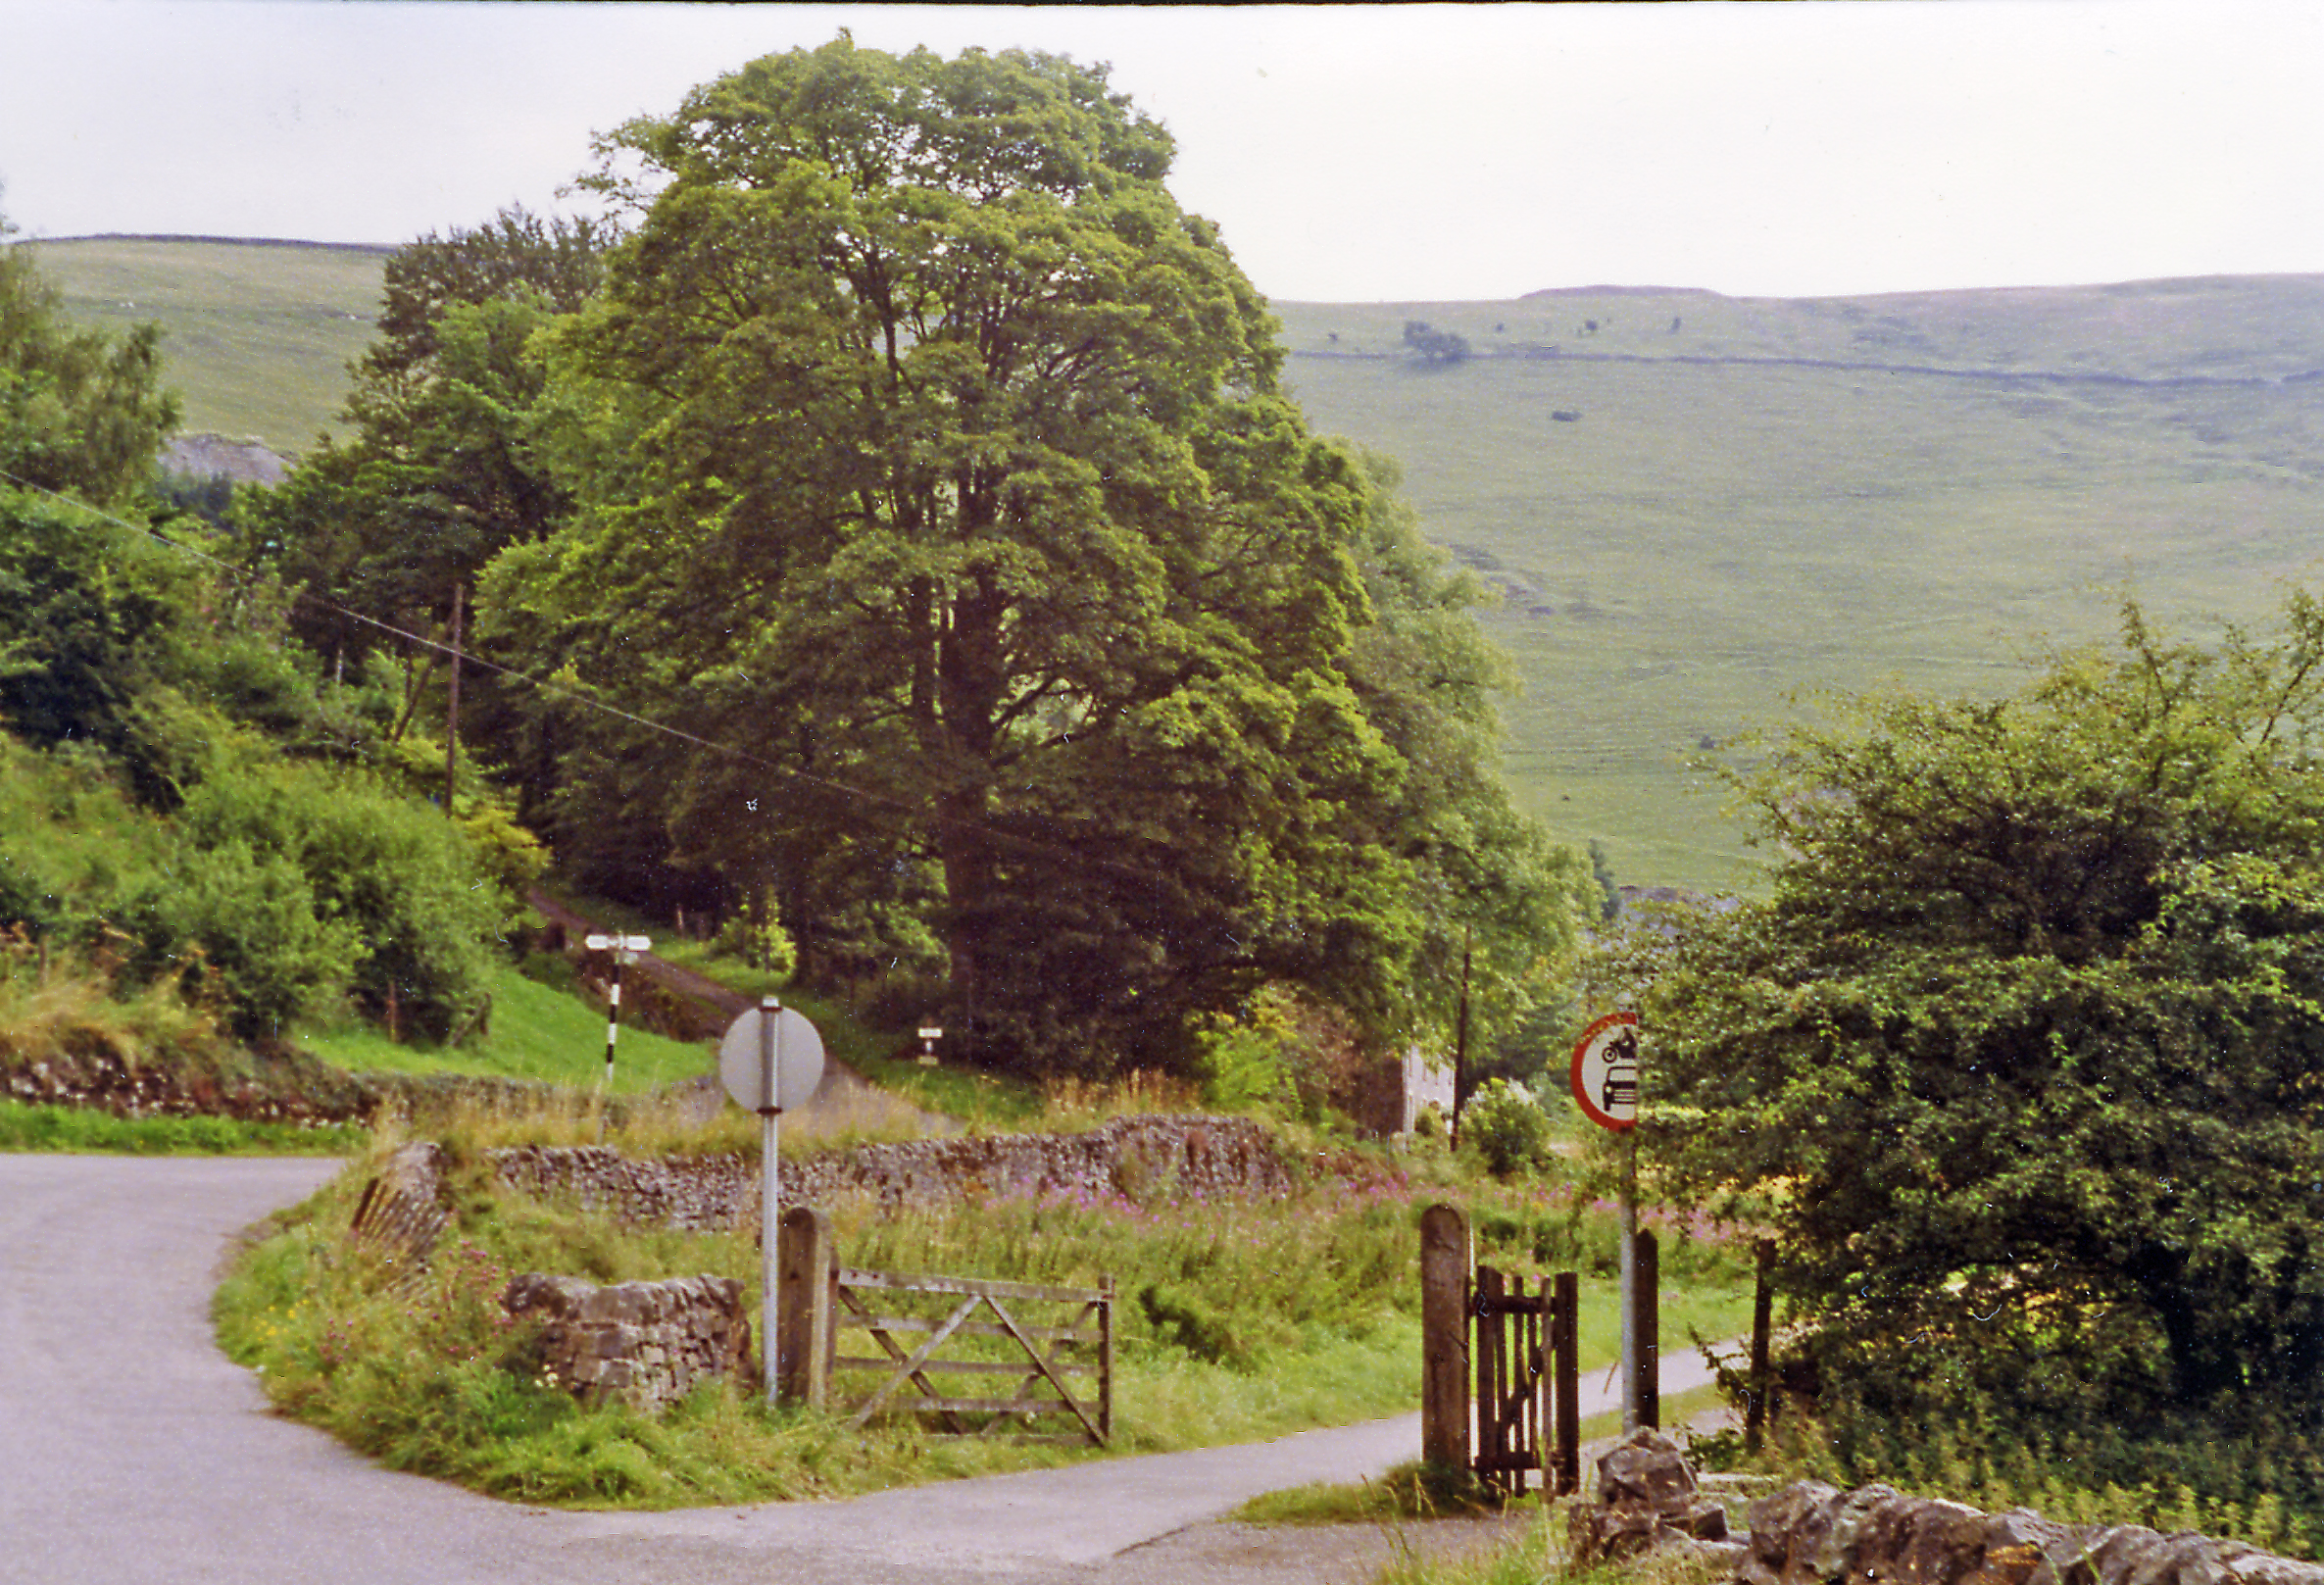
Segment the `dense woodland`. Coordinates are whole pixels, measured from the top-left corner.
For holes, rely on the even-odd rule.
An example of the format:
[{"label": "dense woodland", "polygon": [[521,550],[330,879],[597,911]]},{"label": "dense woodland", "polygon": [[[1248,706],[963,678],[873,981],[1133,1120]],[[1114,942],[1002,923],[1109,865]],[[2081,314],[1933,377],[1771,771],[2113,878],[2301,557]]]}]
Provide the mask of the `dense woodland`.
[{"label": "dense woodland", "polygon": [[[2081,1461],[2095,1484],[2167,1467],[2195,1487],[2324,1514],[2324,613],[2296,593],[2279,627],[2194,647],[2127,608],[2118,648],[2061,656],[2018,695],[1965,702],[1889,695],[1722,756],[1767,860],[1752,898],[1604,930],[1602,877],[1514,811],[1497,768],[1502,664],[1470,615],[1479,592],[1426,544],[1387,461],[1314,434],[1283,391],[1276,325],[1212,227],[1169,197],[1169,136],[1088,69],[1040,55],[885,56],[845,42],[760,61],[605,137],[592,182],[615,218],[585,224],[513,212],[399,251],[337,442],[321,444],[283,485],[204,512],[154,487],[153,451],[174,421],[152,339],[74,330],[22,249],[0,262],[0,926],[144,995],[164,986],[263,1041],[323,1004],[350,1001],[422,1038],[458,1040],[526,885],[548,860],[585,888],[793,956],[804,979],[942,1014],[982,1063],[1041,1074],[1203,1068],[1237,1030],[1335,1039],[1370,1054],[1459,1039],[1539,1082],[1587,986],[1641,1007],[1658,1066],[1641,1145],[1656,1192],[1772,1235],[1798,1329],[1795,1391],[1821,1405],[1846,1459],[1906,1458],[1932,1420]],[[457,650],[459,766],[445,765]]]}]

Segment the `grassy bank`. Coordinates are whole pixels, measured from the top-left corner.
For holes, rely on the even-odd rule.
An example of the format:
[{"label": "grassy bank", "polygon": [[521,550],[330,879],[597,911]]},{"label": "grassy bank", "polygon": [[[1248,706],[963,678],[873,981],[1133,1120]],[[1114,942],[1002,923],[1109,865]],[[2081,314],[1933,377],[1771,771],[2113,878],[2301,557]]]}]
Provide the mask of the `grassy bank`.
[{"label": "grassy bank", "polygon": [[[391,1042],[375,1024],[355,1020],[302,1033],[299,1044],[320,1058],[345,1070],[416,1074],[446,1073],[591,1089],[605,1080],[608,1019],[605,1009],[581,998],[577,985],[564,986],[529,977],[515,967],[503,967],[493,975],[491,1015],[485,1031],[455,1047]],[[640,1095],[716,1071],[716,1053],[704,1044],[672,1040],[636,1027],[623,1027],[617,1040],[612,1091],[618,1095]]]}]

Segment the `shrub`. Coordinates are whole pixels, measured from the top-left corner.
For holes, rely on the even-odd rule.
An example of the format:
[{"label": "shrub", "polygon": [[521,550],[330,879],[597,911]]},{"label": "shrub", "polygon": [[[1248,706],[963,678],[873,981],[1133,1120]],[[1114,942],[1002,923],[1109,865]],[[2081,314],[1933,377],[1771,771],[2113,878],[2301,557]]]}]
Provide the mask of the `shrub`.
[{"label": "shrub", "polygon": [[1460,1131],[1462,1144],[1476,1150],[1494,1175],[1505,1177],[1546,1166],[1550,1158],[1551,1123],[1543,1108],[1528,1090],[1506,1079],[1493,1079],[1480,1088],[1461,1112]]},{"label": "shrub", "polygon": [[146,898],[146,966],[157,971],[173,967],[184,970],[187,990],[224,1002],[235,1032],[245,1038],[278,1033],[281,1023],[322,1011],[343,992],[363,952],[362,933],[352,920],[321,916],[314,890],[300,865],[280,852],[234,839],[210,848],[188,847],[171,873]]},{"label": "shrub", "polygon": [[171,881],[148,897],[148,911],[163,927],[148,944],[153,954],[184,956],[197,943],[227,978],[237,1032],[252,1037],[323,996],[351,990],[371,1010],[441,1042],[482,1008],[492,960],[485,946],[500,922],[498,903],[465,841],[440,814],[393,795],[360,770],[221,758],[187,796],[181,816],[182,869],[202,882],[189,899]]},{"label": "shrub", "polygon": [[770,887],[762,889],[747,906],[730,916],[721,927],[716,943],[718,949],[741,959],[751,966],[785,980],[796,971],[799,956],[795,942],[781,922],[776,893]]}]

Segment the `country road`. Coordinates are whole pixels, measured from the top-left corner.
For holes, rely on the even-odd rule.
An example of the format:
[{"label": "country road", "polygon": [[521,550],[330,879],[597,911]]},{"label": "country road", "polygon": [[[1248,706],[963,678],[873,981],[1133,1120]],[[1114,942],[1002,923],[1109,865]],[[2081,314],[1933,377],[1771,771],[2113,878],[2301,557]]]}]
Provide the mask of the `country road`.
[{"label": "country road", "polygon": [[[842,1502],[641,1513],[550,1511],[500,1503],[426,1479],[385,1471],[317,1431],[272,1415],[256,1379],[216,1351],[207,1300],[234,1231],[314,1190],[337,1168],[333,1162],[0,1156],[0,1581],[42,1582],[399,1585],[588,1585],[651,1581],[666,1585],[950,1585],[1001,1581],[1092,1585],[1311,1585],[1367,1581],[1392,1555],[1392,1538],[1371,1528],[1261,1531],[1211,1522],[1251,1494],[1315,1480],[1353,1480],[1415,1456],[1417,1416],[1200,1453],[1092,1461],[1065,1469],[940,1484]],[[1444,1529],[1429,1544],[1483,1541],[1497,1531],[1491,1524]]]}]

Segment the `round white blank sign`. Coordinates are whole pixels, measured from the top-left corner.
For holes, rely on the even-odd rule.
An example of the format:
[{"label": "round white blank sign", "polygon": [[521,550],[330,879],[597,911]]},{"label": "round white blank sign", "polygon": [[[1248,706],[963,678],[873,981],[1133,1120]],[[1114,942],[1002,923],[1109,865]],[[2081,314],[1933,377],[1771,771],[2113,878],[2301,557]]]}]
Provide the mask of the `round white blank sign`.
[{"label": "round white blank sign", "polygon": [[822,1041],[813,1023],[795,1009],[782,1008],[773,1012],[776,1062],[775,1094],[767,1097],[762,1048],[762,1026],[770,1015],[759,1008],[745,1012],[731,1023],[720,1043],[719,1071],[725,1090],[738,1106],[755,1113],[803,1105],[818,1087],[825,1066]]}]

